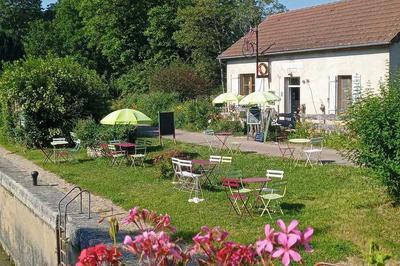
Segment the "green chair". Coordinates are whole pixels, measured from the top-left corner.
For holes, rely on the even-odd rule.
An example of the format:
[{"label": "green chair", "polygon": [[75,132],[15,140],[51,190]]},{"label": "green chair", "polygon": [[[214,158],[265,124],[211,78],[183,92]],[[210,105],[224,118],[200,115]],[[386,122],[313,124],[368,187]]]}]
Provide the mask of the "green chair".
[{"label": "green chair", "polygon": [[257,199],[261,201],[262,205],[262,211],[261,215],[262,217],[266,211],[272,220],[271,211],[272,204],[276,204],[277,205],[279,211],[283,214],[283,212],[280,206],[280,201],[285,197],[287,188],[287,181],[277,181],[275,182],[271,182],[268,187],[269,188],[271,192],[259,195]]}]

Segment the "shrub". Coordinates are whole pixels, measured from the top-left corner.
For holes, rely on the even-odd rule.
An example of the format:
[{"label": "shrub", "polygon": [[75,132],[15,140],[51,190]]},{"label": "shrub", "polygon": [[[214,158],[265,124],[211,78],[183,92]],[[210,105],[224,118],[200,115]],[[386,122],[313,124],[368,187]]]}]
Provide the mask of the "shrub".
[{"label": "shrub", "polygon": [[177,61],[172,63],[166,68],[156,70],[153,74],[149,76],[148,82],[150,90],[155,91],[175,92],[179,94],[181,100],[186,99],[192,99],[202,95],[206,95],[210,92],[212,87],[212,83],[208,80],[200,76],[195,72],[191,66]]},{"label": "shrub", "polygon": [[347,148],[349,152],[348,157],[356,163],[375,169],[388,189],[389,192],[397,202],[400,202],[400,158],[399,154],[400,146],[400,118],[399,114],[400,106],[400,74],[390,80],[387,86],[381,88],[381,95],[376,95],[368,96],[362,99],[351,107],[349,111],[349,118],[347,126],[351,133],[354,141],[352,146]]},{"label": "shrub", "polygon": [[209,121],[215,120],[217,116],[217,112],[212,104],[210,98],[197,98],[199,99],[189,100],[179,105],[175,109],[176,117],[175,122],[176,120],[176,127],[191,130],[202,130],[206,129],[209,125]]},{"label": "shrub", "polygon": [[158,91],[160,92],[153,92],[146,94],[127,94],[120,97],[120,99],[113,104],[113,108],[117,109],[126,108],[131,108],[136,109],[144,113],[148,116],[153,120],[153,125],[158,125],[158,112],[169,111],[173,111],[175,106],[178,102],[179,98],[176,93],[170,93],[164,92]]},{"label": "shrub", "polygon": [[86,68],[69,58],[60,58],[48,57],[39,59],[33,58],[6,65],[0,80],[0,90],[4,124],[7,135],[16,140],[32,145],[38,142],[45,142],[54,136],[68,136],[78,118],[92,117],[96,120],[101,118],[106,112],[108,108],[107,103],[108,92],[106,84],[95,72]]},{"label": "shrub", "polygon": [[101,142],[107,142],[114,139],[123,140],[127,140],[134,141],[134,128],[130,125],[114,125],[116,126],[98,124],[92,119],[88,119],[84,120],[79,120],[75,126],[74,131],[77,135],[77,137],[81,140],[83,147],[93,147],[97,145]]},{"label": "shrub", "polygon": [[210,126],[210,128],[214,130],[216,132],[226,131],[236,133],[243,133],[244,131],[244,129],[240,121],[233,121],[225,119],[223,119],[213,120]]}]

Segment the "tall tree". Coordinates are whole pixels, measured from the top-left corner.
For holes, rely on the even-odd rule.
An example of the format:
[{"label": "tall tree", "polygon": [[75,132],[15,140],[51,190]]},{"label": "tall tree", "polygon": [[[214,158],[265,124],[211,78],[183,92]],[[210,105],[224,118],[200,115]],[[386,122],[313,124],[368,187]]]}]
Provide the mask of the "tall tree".
[{"label": "tall tree", "polygon": [[150,9],[156,5],[159,1],[153,0],[142,1],[130,0],[111,0],[107,1],[99,0],[82,0],[79,6],[80,16],[82,17],[84,25],[84,32],[88,39],[90,47],[95,49],[107,59],[115,71],[122,72],[126,71],[135,61],[142,61],[144,57],[147,46],[147,41],[144,32],[147,26],[147,14]]},{"label": "tall tree", "polygon": [[41,0],[0,0],[0,60],[13,60],[23,56],[23,48],[21,40],[24,35],[27,31],[28,23],[41,17]]},{"label": "tall tree", "polygon": [[[180,30],[174,33],[174,38],[177,42],[179,46],[191,52],[191,59],[195,65],[198,72],[214,80],[222,79],[223,74],[223,66],[216,61],[216,56],[223,51],[244,35],[249,28],[256,25],[269,14],[284,11],[285,7],[276,0],[195,0],[195,4],[179,10],[177,19],[180,23]],[[220,78],[218,72],[222,72]]]}]

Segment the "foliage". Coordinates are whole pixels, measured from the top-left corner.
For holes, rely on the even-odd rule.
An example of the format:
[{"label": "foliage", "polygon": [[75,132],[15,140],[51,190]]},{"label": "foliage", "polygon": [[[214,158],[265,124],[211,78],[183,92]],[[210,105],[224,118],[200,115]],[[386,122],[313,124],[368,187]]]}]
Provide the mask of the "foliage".
[{"label": "foliage", "polygon": [[41,15],[41,0],[0,0],[0,61],[5,60],[13,60],[21,58],[24,53],[21,40],[24,35],[27,31],[29,22],[39,19]]},{"label": "foliage", "polygon": [[198,131],[206,129],[211,121],[214,120],[217,115],[217,111],[212,104],[210,98],[196,98],[198,99],[190,100],[186,101],[176,106],[175,111],[175,115],[176,127],[185,129]]},{"label": "foliage", "polygon": [[193,69],[190,65],[183,63],[179,61],[175,61],[165,68],[158,69],[149,76],[148,84],[149,83],[150,90],[155,91],[175,92],[179,94],[180,99],[190,99],[198,97],[196,96],[206,95],[210,92],[212,85],[210,80],[204,78],[198,75]]},{"label": "foliage", "polygon": [[171,150],[164,151],[157,153],[154,157],[153,162],[160,165],[160,178],[169,179],[173,178],[174,172],[171,162],[171,158],[189,159],[189,154],[179,149],[173,149]]},{"label": "foliage", "polygon": [[115,139],[124,141],[127,140],[133,140],[134,136],[133,136],[135,128],[129,125],[117,125],[113,126],[107,125],[103,125],[96,123],[93,119],[89,118],[90,119],[82,119],[77,121],[74,131],[77,135],[77,136],[81,141],[83,147],[93,147],[97,146],[101,142],[107,142]]},{"label": "foliage", "polygon": [[392,77],[387,86],[381,88],[381,94],[368,96],[360,100],[352,106],[349,112],[349,120],[346,127],[351,131],[354,141],[354,145],[349,148],[349,157],[356,163],[370,167],[377,171],[383,182],[387,186],[388,191],[395,201],[400,202],[400,159],[398,152],[400,149],[400,118],[398,110],[400,109],[400,74]]},{"label": "foliage", "polygon": [[368,266],[385,266],[387,261],[391,258],[391,256],[382,252],[377,244],[373,242],[371,242],[369,247],[369,251],[367,255],[366,253],[366,260],[368,264]]},{"label": "foliage", "polygon": [[174,111],[173,110],[178,101],[178,95],[175,93],[168,93],[160,91],[152,92],[146,94],[125,94],[120,97],[113,105],[114,109],[129,108],[136,109],[144,113],[152,119],[154,125],[158,124],[158,112]]},{"label": "foliage", "polygon": [[102,117],[107,110],[107,100],[108,94],[106,85],[100,77],[93,71],[83,67],[69,58],[58,58],[49,57],[42,59],[31,58],[24,61],[18,61],[13,64],[6,65],[4,72],[0,80],[1,103],[3,110],[3,119],[6,132],[11,138],[24,140],[29,146],[39,142],[47,142],[52,136],[68,136],[76,121],[81,118],[92,117],[97,120]]},{"label": "foliage", "polygon": [[209,128],[213,129],[216,132],[224,132],[243,133],[244,128],[240,122],[241,121],[233,121],[228,119],[220,118],[216,120],[214,120],[212,121]]},{"label": "foliage", "polygon": [[269,14],[283,11],[286,9],[276,1],[246,1],[194,0],[193,4],[179,10],[177,15],[177,19],[181,28],[173,34],[178,45],[191,53],[190,57],[198,73],[213,80],[218,79],[218,74],[219,68],[222,68],[215,59],[218,55],[242,37],[250,28],[260,23],[263,18]]},{"label": "foliage", "polygon": [[122,95],[123,98],[127,97],[127,94],[132,94],[147,93],[148,91],[147,76],[147,72],[143,65],[136,64],[126,73],[117,78],[113,81],[113,85],[117,95]]}]

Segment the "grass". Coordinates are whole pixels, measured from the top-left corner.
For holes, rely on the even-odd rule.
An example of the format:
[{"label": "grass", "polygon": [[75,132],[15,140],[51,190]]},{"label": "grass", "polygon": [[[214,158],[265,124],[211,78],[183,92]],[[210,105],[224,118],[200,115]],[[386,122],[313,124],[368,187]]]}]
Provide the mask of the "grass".
[{"label": "grass", "polygon": [[[171,215],[173,224],[177,227],[179,237],[189,239],[198,232],[201,226],[206,225],[210,227],[219,226],[229,231],[231,240],[251,243],[263,234],[263,227],[267,223],[275,224],[275,219],[282,218],[286,221],[298,218],[301,229],[310,226],[316,228],[313,243],[315,251],[312,255],[304,254],[308,266],[318,261],[326,261],[335,262],[343,260],[350,256],[360,256],[367,250],[368,242],[373,239],[384,249],[399,259],[398,250],[400,250],[400,230],[398,230],[400,210],[392,206],[383,188],[372,173],[365,169],[332,165],[319,166],[313,168],[295,167],[286,160],[253,154],[234,155],[233,167],[242,170],[246,176],[264,176],[266,169],[283,169],[289,182],[287,195],[282,205],[285,214],[281,217],[276,215],[272,221],[268,216],[239,219],[230,209],[223,191],[204,191],[206,201],[199,204],[187,203],[188,194],[174,189],[170,180],[160,178],[160,165],[148,165],[143,168],[132,168],[123,166],[111,167],[105,159],[88,159],[82,151],[76,162],[57,164],[43,164],[41,151],[35,150],[24,150],[4,142],[1,144],[11,151],[15,151],[68,181],[86,188],[96,194],[110,199],[116,204],[128,209],[134,206],[139,206]],[[210,154],[206,148],[182,143],[175,145],[167,141],[166,149],[176,148],[192,153],[198,158],[207,158]],[[149,153],[150,158],[156,153]]]}]

